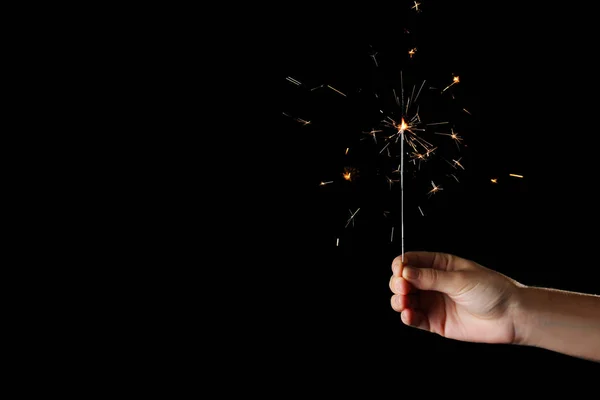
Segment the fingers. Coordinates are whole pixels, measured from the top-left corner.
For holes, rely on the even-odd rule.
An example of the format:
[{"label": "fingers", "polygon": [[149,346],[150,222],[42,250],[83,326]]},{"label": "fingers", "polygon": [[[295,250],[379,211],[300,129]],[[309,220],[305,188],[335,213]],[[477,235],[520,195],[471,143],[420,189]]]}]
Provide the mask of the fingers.
[{"label": "fingers", "polygon": [[461,258],[450,254],[438,252],[414,251],[404,253],[404,262],[402,262],[402,255],[396,257],[392,262],[392,270],[394,271],[398,270],[399,275],[401,275],[404,266],[409,265],[420,268],[432,268],[446,271],[468,269],[472,264]]},{"label": "fingers", "polygon": [[392,262],[392,271],[394,276],[396,276],[400,277],[402,274],[402,269],[403,265],[402,260],[402,256],[396,256]]},{"label": "fingers", "polygon": [[402,277],[393,276],[390,278],[389,285],[390,289],[393,293],[402,295],[406,295],[410,293],[414,292],[414,288],[412,284]]},{"label": "fingers", "polygon": [[430,326],[429,321],[423,312],[410,308],[403,310],[401,314],[401,319],[403,323],[410,326],[428,331],[430,331]]},{"label": "fingers", "polygon": [[[451,295],[457,295],[478,283],[471,279],[469,280],[467,275],[462,271],[447,271],[430,268],[415,268],[407,266],[403,268],[403,276],[404,280],[416,289],[437,291]],[[401,287],[399,283],[396,283],[398,289]]]},{"label": "fingers", "polygon": [[420,309],[420,303],[418,294],[415,293],[406,295],[397,294],[391,297],[391,305],[394,310],[401,313],[401,319],[403,323],[409,326],[429,331],[430,327],[429,321],[424,313]]},{"label": "fingers", "polygon": [[394,310],[398,312],[402,312],[409,308],[414,309],[419,307],[419,299],[416,294],[412,294],[406,295],[396,294],[391,297],[391,305]]},{"label": "fingers", "polygon": [[409,265],[420,268],[433,268],[441,270],[446,270],[451,269],[452,265],[451,260],[452,260],[452,256],[448,254],[436,252],[428,252],[420,251],[418,252],[411,252],[405,253],[404,265]]}]

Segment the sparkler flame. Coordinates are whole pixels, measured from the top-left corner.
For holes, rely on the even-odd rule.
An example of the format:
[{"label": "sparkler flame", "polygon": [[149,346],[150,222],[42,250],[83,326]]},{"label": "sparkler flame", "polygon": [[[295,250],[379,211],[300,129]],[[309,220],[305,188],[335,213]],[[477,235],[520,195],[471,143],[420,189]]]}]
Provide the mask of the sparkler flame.
[{"label": "sparkler flame", "polygon": [[[302,82],[290,76],[285,77],[293,90],[303,90],[311,96],[322,96],[329,91],[336,94],[330,99],[337,102],[356,102],[359,93],[371,102],[376,102],[373,115],[376,120],[364,121],[356,132],[360,141],[370,148],[375,148],[375,162],[380,163],[376,169],[360,166],[360,181],[365,176],[375,176],[376,182],[383,181],[392,193],[397,194],[397,186],[400,186],[400,216],[402,247],[402,255],[404,255],[404,182],[408,166],[409,177],[416,178],[418,172],[437,174],[436,168],[449,166],[455,173],[466,168],[461,156],[456,156],[456,152],[464,149],[462,133],[459,126],[460,137],[455,131],[455,127],[445,117],[440,123],[430,119],[449,113],[449,109],[436,109],[442,100],[449,103],[455,98],[452,88],[462,80],[453,73],[451,82],[447,82],[447,76],[437,83],[425,85],[426,80],[419,80],[419,84],[407,86],[401,69],[400,72],[400,85],[396,88],[390,87],[389,80],[385,79],[384,83],[387,94],[374,84],[370,93],[368,88],[362,87],[357,90],[346,84],[332,86],[326,83],[312,82],[303,78]],[[440,185],[435,183],[439,178],[431,176],[425,179],[423,186],[418,180],[419,196],[416,201],[425,201],[430,197],[441,192],[449,180],[454,184],[459,181],[455,175],[446,173]],[[351,182],[350,186],[354,186],[358,176],[358,169],[351,167],[344,167],[337,180],[326,180],[314,182],[322,186],[330,185],[335,188],[335,182]],[[380,53],[372,48],[365,56],[372,68],[377,71],[385,71],[385,58],[379,58]],[[350,147],[342,146],[339,153],[345,149],[344,158],[349,164],[365,154],[363,148],[351,142],[352,152],[349,156]],[[295,121],[301,126],[310,129],[319,123],[318,118],[302,113],[303,119],[284,113],[288,117]],[[417,51],[413,42],[401,51],[402,61],[414,65],[421,57],[411,60]],[[429,141],[436,135],[444,135],[449,137],[440,140],[440,150],[441,156],[434,155],[438,147]],[[349,210],[349,216],[345,226],[353,226],[359,209],[355,211]],[[415,204],[410,207],[424,217],[426,214],[420,205]],[[411,8],[418,13],[422,11],[420,2],[414,1]],[[461,106],[459,109],[461,114],[472,115],[469,111]],[[453,155],[445,155],[446,147],[450,147]],[[390,242],[394,241],[394,226],[391,230]],[[350,136],[345,136],[343,140],[352,140]],[[340,238],[336,238],[336,247],[340,242]],[[435,162],[437,158],[443,159],[440,163]],[[523,177],[512,173],[511,177]],[[410,33],[408,29],[404,28],[406,34]],[[440,107],[448,107],[446,102]],[[496,179],[491,179],[492,183],[497,183]],[[408,156],[406,166],[404,160]],[[391,99],[396,103],[391,105]],[[430,96],[437,96],[434,100]],[[383,116],[383,120],[376,121]],[[387,217],[387,210],[383,215]]]},{"label": "sparkler flame", "polygon": [[398,133],[402,134],[406,130],[408,129],[408,126],[405,121],[403,117],[401,120],[401,122],[398,127]]}]

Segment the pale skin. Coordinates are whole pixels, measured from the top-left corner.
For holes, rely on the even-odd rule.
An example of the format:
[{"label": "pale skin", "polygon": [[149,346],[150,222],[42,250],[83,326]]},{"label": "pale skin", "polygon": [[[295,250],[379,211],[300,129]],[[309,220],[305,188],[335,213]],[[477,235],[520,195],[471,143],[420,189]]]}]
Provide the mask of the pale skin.
[{"label": "pale skin", "polygon": [[401,320],[407,325],[438,334],[447,338],[471,342],[513,344],[539,347],[576,357],[600,362],[600,296],[589,294],[526,286],[496,271],[487,268],[473,261],[449,254],[432,252],[406,252],[404,256],[404,264],[400,255],[392,261],[392,276],[390,280],[390,289],[394,294],[391,298],[391,305],[394,310],[401,313]]}]

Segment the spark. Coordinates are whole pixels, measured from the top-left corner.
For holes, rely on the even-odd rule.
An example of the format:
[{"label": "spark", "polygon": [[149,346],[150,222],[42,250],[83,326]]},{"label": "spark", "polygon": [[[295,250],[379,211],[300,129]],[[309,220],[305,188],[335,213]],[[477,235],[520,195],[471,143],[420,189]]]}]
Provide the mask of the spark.
[{"label": "spark", "polygon": [[421,87],[420,87],[416,97],[415,96],[414,102],[416,102],[426,81],[424,80],[421,85]]},{"label": "spark", "polygon": [[508,174],[512,177],[523,178],[523,177],[522,175],[514,174]]},{"label": "spark", "polygon": [[347,155],[349,151],[349,146],[347,149],[346,147],[345,154],[346,155]]},{"label": "spark", "polygon": [[413,84],[412,93],[411,91],[411,96],[408,98],[406,108],[406,113],[408,113],[408,110],[413,99],[415,87]]},{"label": "spark", "polygon": [[354,213],[350,210],[349,209],[350,215],[350,216],[345,226],[347,228],[351,221],[353,226],[354,226],[354,218],[356,214],[357,214],[360,209],[359,207]]},{"label": "spark", "polygon": [[383,131],[379,130],[372,129],[371,131],[363,131],[362,133],[372,136],[375,143],[377,143],[376,134]]},{"label": "spark", "polygon": [[459,76],[454,76],[453,78],[453,82],[445,88],[442,91],[442,93],[452,86],[460,82]]},{"label": "spark", "polygon": [[310,90],[311,92],[317,89],[323,88],[325,86],[324,84],[313,88]]},{"label": "spark", "polygon": [[392,185],[397,182],[398,182],[398,180],[394,180],[386,176],[387,182],[388,180],[390,190],[392,189]]},{"label": "spark", "polygon": [[392,225],[391,230],[390,242],[393,242],[394,228]]},{"label": "spark", "polygon": [[[374,62],[376,67],[378,67],[378,65],[377,61],[376,56],[378,53],[374,51],[373,52],[373,53],[369,55],[372,57],[372,58]],[[371,49],[373,48],[370,45]]]},{"label": "spark", "polygon": [[439,122],[426,124],[427,126],[440,125],[448,124],[450,122],[446,121],[444,122]]},{"label": "spark", "polygon": [[352,181],[354,178],[354,177],[358,175],[358,170],[354,169],[356,168],[349,167],[345,167],[344,170],[344,172],[342,174],[343,178],[348,181]]},{"label": "spark", "polygon": [[348,97],[345,94],[338,90],[334,88],[329,85],[327,85],[328,88],[340,94],[345,97]]},{"label": "spark", "polygon": [[464,170],[465,169],[463,165],[460,162],[460,161],[462,158],[462,157],[457,160],[452,159],[454,160],[452,160],[454,164],[458,166]]},{"label": "spark", "polygon": [[403,71],[400,71],[400,76],[401,92],[402,102],[401,111],[402,109],[404,113],[404,92],[403,75]]},{"label": "spark", "polygon": [[340,246],[339,245],[339,238],[336,238],[336,247]]},{"label": "spark", "polygon": [[450,174],[450,176],[452,176],[459,184],[460,182],[457,177],[453,174]]},{"label": "spark", "polygon": [[404,120],[404,118],[402,118],[400,125],[398,128],[398,132],[401,133],[408,129],[408,126]]},{"label": "spark", "polygon": [[427,150],[426,155],[426,156],[430,156],[429,155],[434,153],[437,148],[436,146],[435,148],[431,148]]},{"label": "spark", "polygon": [[[426,154],[418,153],[413,152],[411,155],[411,160],[415,166],[416,164],[419,170],[420,170],[422,160],[423,162],[426,161],[427,161],[427,152]],[[417,163],[417,159],[418,161],[418,166]]]},{"label": "spark", "polygon": [[412,58],[415,53],[416,53],[417,49],[416,47],[411,49],[408,52],[410,58]]},{"label": "spark", "polygon": [[455,142],[457,146],[457,147],[460,151],[460,148],[459,143],[462,142],[463,138],[457,135],[451,127],[451,133],[444,133],[434,132],[435,134],[448,136],[452,138]]},{"label": "spark", "polygon": [[286,81],[287,80],[294,84],[298,86],[302,85],[301,82],[300,82],[295,79],[290,77],[286,77]]},{"label": "spark", "polygon": [[323,181],[321,182],[320,182],[319,186],[325,186],[325,185],[333,183],[333,181]]},{"label": "spark", "polygon": [[430,196],[438,192],[439,191],[443,190],[442,187],[438,186],[437,187],[433,181],[431,181],[432,187],[433,187],[428,193],[429,197]]},{"label": "spark", "polygon": [[497,178],[492,178],[490,179],[491,183],[492,183],[496,184],[497,182]]},{"label": "spark", "polygon": [[302,125],[307,125],[311,124],[311,121],[308,121],[301,118],[296,118],[284,112],[282,112],[282,114],[298,122],[304,124]]},{"label": "spark", "polygon": [[420,206],[418,206],[418,208],[422,216],[426,216],[425,215]]},{"label": "spark", "polygon": [[431,153],[432,155],[437,148],[438,147],[434,148],[428,148],[425,153],[421,153],[415,152],[411,153],[411,161],[413,161],[413,165],[417,165],[416,162],[418,159],[419,163],[418,166],[420,170],[420,165],[421,161],[426,162]]},{"label": "spark", "polygon": [[[380,151],[379,153],[381,153],[388,148],[388,147],[390,143],[388,142]],[[389,149],[388,150],[389,152]]]},{"label": "spark", "polygon": [[463,108],[462,110],[467,113],[467,114],[472,115],[466,108]]},{"label": "spark", "polygon": [[[396,130],[396,133],[387,137],[388,142],[380,152],[381,153],[384,149],[388,147],[391,141],[398,142],[398,140],[403,139],[413,148],[417,152],[418,145],[426,151],[430,151],[433,146],[423,138],[418,136],[415,132],[424,129],[418,129],[416,125],[420,120],[417,116],[409,121],[409,124],[402,117],[401,122],[398,123],[390,117],[383,121],[383,124]],[[417,121],[416,124],[412,124],[412,120]]]},{"label": "spark", "polygon": [[465,169],[463,165],[460,162],[460,161],[462,158],[462,157],[457,160],[452,159],[452,163],[451,164],[448,160],[444,160],[454,168],[456,169],[456,165],[464,170]]},{"label": "spark", "polygon": [[413,9],[415,9],[416,12],[420,12],[421,11],[418,6],[422,4],[416,1],[414,1],[414,6],[410,8]]}]

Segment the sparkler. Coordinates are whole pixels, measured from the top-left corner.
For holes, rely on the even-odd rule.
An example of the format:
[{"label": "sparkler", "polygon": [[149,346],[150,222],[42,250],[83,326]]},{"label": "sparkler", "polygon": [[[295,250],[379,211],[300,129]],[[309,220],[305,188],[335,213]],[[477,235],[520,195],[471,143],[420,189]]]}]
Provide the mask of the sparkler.
[{"label": "sparkler", "polygon": [[[438,79],[416,79],[414,71],[409,68],[398,68],[396,78],[385,80],[385,88],[361,87],[354,90],[347,83],[340,86],[317,82],[302,78],[302,82],[290,76],[285,77],[291,86],[315,96],[322,96],[324,92],[331,91],[338,95],[326,99],[333,102],[348,102],[355,105],[362,100],[377,104],[373,107],[379,121],[362,121],[355,132],[349,132],[347,138],[355,134],[361,145],[344,146],[344,164],[353,164],[359,158],[365,156],[365,148],[374,149],[375,160],[385,165],[380,168],[366,168],[364,176],[384,180],[388,190],[395,194],[395,184],[399,182],[399,221],[391,223],[390,243],[394,241],[395,231],[399,223],[401,253],[403,258],[405,251],[405,186],[409,177],[415,178],[418,173],[429,174],[426,180],[431,185],[420,193],[426,200],[442,192],[450,180],[452,184],[460,183],[456,174],[466,169],[462,156],[445,156],[436,154],[445,152],[450,147],[459,152],[464,151],[464,132],[459,126],[458,131],[448,114],[447,105],[440,105],[444,101],[455,101],[453,87],[460,82],[460,76],[450,74]],[[322,180],[319,184],[326,192],[339,187],[338,181],[345,182],[344,187],[350,188],[362,180],[357,167],[345,166],[339,173],[339,180]],[[374,71],[383,75],[390,64],[382,49],[375,50],[371,45],[364,54],[366,61]],[[398,48],[404,62],[418,62],[420,57],[415,57],[418,48],[412,43],[403,50]],[[318,126],[320,121],[312,115],[306,114],[301,118],[285,114],[303,127]],[[354,211],[350,210],[344,227],[353,226],[360,207]],[[443,174],[441,179],[432,175],[440,165],[445,168],[450,168],[452,173]],[[415,204],[409,208],[422,217],[427,216],[421,205]],[[417,13],[421,13],[420,2],[412,1],[410,8]],[[471,117],[471,112],[461,106],[456,110]],[[450,139],[435,140],[436,135],[446,136]],[[354,107],[367,113],[371,110],[366,107]],[[441,163],[429,162],[438,158],[442,159]],[[383,211],[384,218],[388,218],[389,211]],[[404,27],[404,34],[410,34],[409,30]],[[442,112],[436,112],[436,107],[441,107]],[[336,238],[336,247],[340,242],[340,238]],[[452,82],[446,84],[449,75]],[[399,78],[399,86],[393,83]],[[352,155],[348,154],[352,146]]]},{"label": "sparkler", "polygon": [[404,255],[405,251],[404,246],[404,142],[405,140],[404,133],[408,128],[403,118],[399,128],[399,133],[401,136],[401,158],[400,162],[401,200],[401,261],[404,262]]}]

